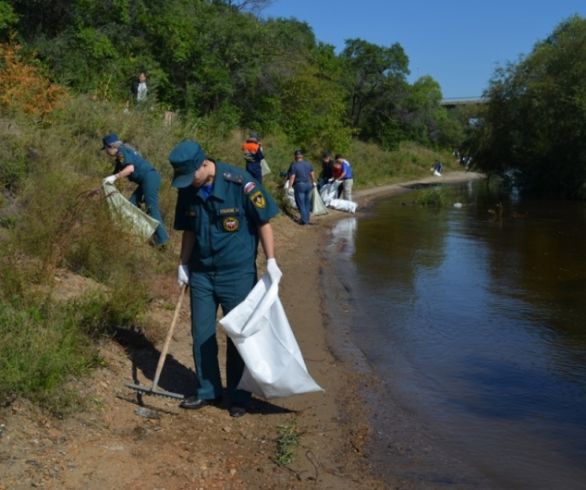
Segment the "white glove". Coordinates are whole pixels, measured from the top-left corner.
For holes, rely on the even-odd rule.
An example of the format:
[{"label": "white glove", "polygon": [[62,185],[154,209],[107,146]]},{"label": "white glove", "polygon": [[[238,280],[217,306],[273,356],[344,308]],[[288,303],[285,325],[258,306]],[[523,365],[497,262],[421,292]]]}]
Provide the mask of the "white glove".
[{"label": "white glove", "polygon": [[267,272],[270,278],[273,283],[279,283],[282,276],[282,272],[281,271],[277,265],[276,260],[275,258],[269,258],[267,261]]},{"label": "white glove", "polygon": [[103,179],[103,183],[112,184],[117,180],[117,177],[114,173],[113,175],[107,176],[107,177]]},{"label": "white glove", "polygon": [[178,271],[177,282],[180,287],[188,286],[189,282],[189,268],[188,264],[180,264],[178,267]]}]

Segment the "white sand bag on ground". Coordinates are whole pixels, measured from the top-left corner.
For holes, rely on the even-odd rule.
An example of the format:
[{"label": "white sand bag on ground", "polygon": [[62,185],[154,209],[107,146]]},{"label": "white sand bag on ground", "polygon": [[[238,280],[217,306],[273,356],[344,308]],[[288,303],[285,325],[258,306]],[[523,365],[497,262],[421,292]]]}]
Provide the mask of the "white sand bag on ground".
[{"label": "white sand bag on ground", "polygon": [[355,213],[357,208],[357,203],[348,200],[340,199],[331,199],[327,205],[331,208],[346,212]]},{"label": "white sand bag on ground", "polygon": [[290,326],[283,307],[278,296],[278,283],[273,284],[266,273],[249,294],[246,299],[219,321],[226,333],[233,341],[245,364],[245,370],[237,387],[267,399],[324,390],[315,382],[308,372],[300,350]]},{"label": "white sand bag on ground", "polygon": [[338,191],[339,185],[340,187],[340,182],[335,181],[331,181],[321,187],[320,192],[320,196],[327,207],[330,201],[337,198]]}]

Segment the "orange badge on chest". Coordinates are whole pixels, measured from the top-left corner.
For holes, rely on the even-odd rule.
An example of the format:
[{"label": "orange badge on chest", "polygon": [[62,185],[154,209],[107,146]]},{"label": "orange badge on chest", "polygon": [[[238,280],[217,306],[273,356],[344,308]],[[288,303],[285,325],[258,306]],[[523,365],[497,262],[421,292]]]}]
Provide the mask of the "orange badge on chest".
[{"label": "orange badge on chest", "polygon": [[234,232],[238,230],[239,228],[239,224],[240,224],[238,219],[234,217],[226,217],[223,221],[223,227],[225,231],[230,232]]},{"label": "orange badge on chest", "polygon": [[253,203],[255,207],[260,208],[265,208],[266,204],[266,201],[264,196],[261,191],[258,191],[253,194],[250,197],[251,202]]}]

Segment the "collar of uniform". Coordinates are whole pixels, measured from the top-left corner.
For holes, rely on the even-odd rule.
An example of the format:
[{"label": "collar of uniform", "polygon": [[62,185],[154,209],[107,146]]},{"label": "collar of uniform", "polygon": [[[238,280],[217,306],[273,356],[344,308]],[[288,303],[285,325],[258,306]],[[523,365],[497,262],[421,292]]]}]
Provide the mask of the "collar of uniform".
[{"label": "collar of uniform", "polygon": [[118,155],[122,155],[127,161],[131,156],[136,154],[136,151],[135,151],[128,147],[123,144],[119,146],[118,151]]},{"label": "collar of uniform", "polygon": [[226,197],[227,191],[229,184],[225,178],[225,174],[232,174],[234,173],[232,168],[226,164],[220,162],[216,162],[216,172],[214,180],[214,189],[212,195],[216,198],[223,201]]}]

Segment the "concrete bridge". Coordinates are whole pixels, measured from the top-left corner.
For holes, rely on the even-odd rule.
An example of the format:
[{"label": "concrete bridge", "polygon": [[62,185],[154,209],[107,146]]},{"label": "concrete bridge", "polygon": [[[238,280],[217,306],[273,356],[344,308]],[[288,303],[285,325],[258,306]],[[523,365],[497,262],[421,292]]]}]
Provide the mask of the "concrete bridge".
[{"label": "concrete bridge", "polygon": [[443,106],[447,108],[453,108],[459,106],[484,104],[488,102],[488,99],[481,97],[462,97],[458,98],[445,98],[439,103]]}]

